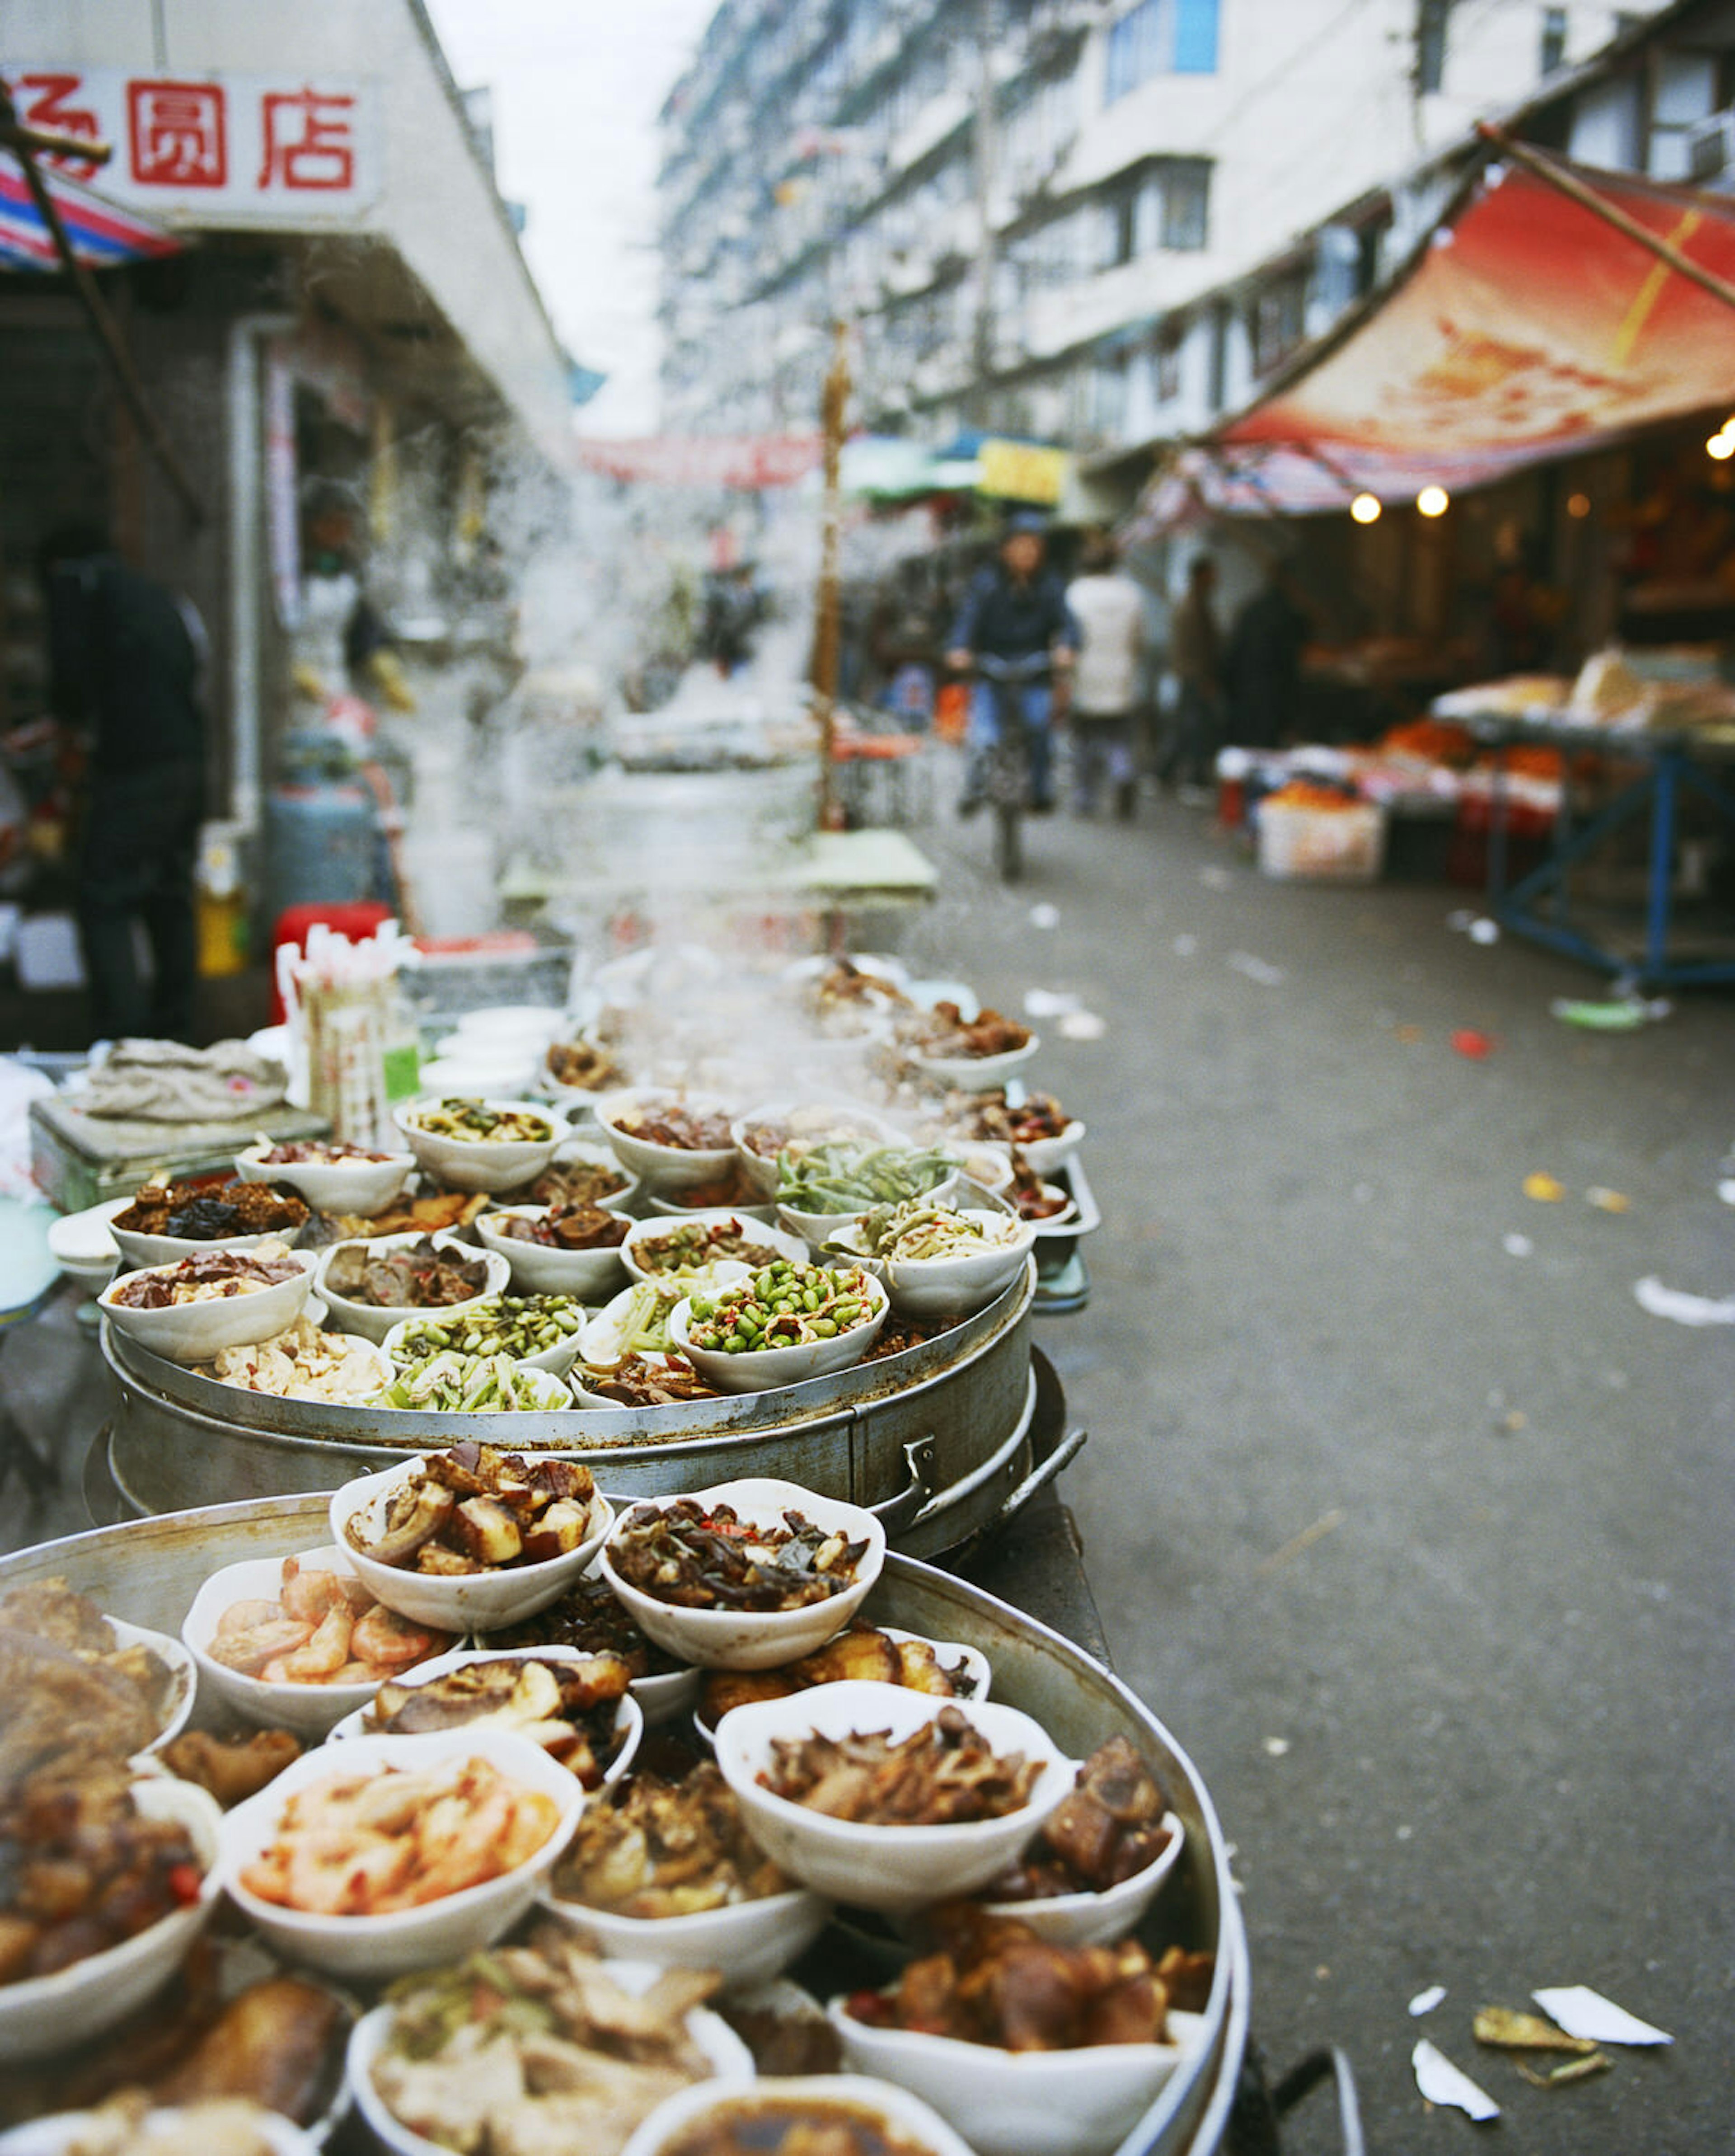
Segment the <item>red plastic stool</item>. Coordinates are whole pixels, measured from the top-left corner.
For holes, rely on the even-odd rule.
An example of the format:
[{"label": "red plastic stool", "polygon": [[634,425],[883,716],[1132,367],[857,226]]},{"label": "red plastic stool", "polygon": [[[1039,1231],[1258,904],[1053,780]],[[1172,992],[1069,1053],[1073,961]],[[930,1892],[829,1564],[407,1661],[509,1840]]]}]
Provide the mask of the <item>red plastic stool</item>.
[{"label": "red plastic stool", "polygon": [[273,928],[271,977],[272,1024],[282,1024],[287,1014],[277,986],[276,952],[284,944],[293,944],[299,949],[305,948],[309,931],[314,925],[323,925],[357,942],[371,937],[381,924],[394,916],[392,907],[376,900],[344,902],[302,904],[286,908],[278,916]]}]

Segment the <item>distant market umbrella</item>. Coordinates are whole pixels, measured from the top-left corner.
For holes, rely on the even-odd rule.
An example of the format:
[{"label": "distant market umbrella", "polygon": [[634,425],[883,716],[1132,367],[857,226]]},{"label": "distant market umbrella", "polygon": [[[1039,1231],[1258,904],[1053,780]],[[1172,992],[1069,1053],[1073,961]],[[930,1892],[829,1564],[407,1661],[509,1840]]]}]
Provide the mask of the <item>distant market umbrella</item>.
[{"label": "distant market umbrella", "polygon": [[1211,514],[1265,516],[1348,510],[1359,494],[1391,503],[1481,485],[1540,462],[1611,444],[1663,423],[1727,411],[1735,389],[1735,199],[1573,166],[1499,137],[1501,157],[1474,177],[1397,276],[1278,374],[1252,405],[1173,459],[1147,497],[1146,516],[1162,527]]}]

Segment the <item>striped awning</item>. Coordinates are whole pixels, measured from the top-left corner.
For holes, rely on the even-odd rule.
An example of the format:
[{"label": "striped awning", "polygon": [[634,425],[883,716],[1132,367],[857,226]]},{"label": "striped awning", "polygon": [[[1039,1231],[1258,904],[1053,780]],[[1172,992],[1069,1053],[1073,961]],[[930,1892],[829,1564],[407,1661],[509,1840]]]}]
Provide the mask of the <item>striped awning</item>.
[{"label": "striped awning", "polygon": [[[180,252],[184,243],[153,221],[110,201],[92,188],[50,170],[44,175],[76,256],[95,270]],[[54,272],[59,267],[53,241],[33,203],[21,167],[13,155],[0,151],[0,270]]]}]

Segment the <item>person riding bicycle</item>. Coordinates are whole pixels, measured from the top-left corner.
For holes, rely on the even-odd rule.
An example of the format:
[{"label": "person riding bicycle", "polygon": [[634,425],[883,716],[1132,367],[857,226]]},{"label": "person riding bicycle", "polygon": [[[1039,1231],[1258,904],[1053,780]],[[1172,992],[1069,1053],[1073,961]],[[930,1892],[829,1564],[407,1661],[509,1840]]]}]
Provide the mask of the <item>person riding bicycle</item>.
[{"label": "person riding bicycle", "polygon": [[979,571],[967,592],[953,630],[947,662],[956,672],[969,673],[982,658],[1008,663],[1039,676],[998,685],[979,678],[973,684],[969,736],[970,754],[958,813],[968,817],[983,803],[988,755],[999,741],[1003,695],[1022,716],[1029,759],[1032,809],[1048,813],[1055,808],[1051,731],[1054,697],[1046,671],[1064,677],[1073,662],[1081,639],[1060,577],[1045,567],[1046,531],[1043,519],[1029,511],[1013,516],[1001,539],[998,562]]}]

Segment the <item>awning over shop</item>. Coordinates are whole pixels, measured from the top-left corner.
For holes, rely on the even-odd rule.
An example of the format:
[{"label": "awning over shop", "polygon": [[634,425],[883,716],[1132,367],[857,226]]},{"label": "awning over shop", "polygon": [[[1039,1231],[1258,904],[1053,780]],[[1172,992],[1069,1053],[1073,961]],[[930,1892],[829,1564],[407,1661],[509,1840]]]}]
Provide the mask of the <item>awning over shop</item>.
[{"label": "awning over shop", "polygon": [[1538,461],[1600,447],[1661,422],[1735,409],[1735,306],[1614,224],[1581,197],[1584,190],[1725,286],[1735,282],[1735,199],[1527,157],[1524,167],[1492,164],[1393,285],[1291,367],[1260,401],[1175,462],[1150,506],[1158,522],[1180,522],[1202,507],[1235,515],[1342,509],[1358,491],[1398,500],[1433,484],[1450,490],[1483,484]]},{"label": "awning over shop", "polygon": [[[44,179],[77,258],[94,270],[180,252],[184,243],[151,219],[105,198],[99,192],[64,176],[44,169]],[[22,170],[13,155],[0,151],[0,269],[54,273],[60,267],[52,239],[33,201]]]}]

